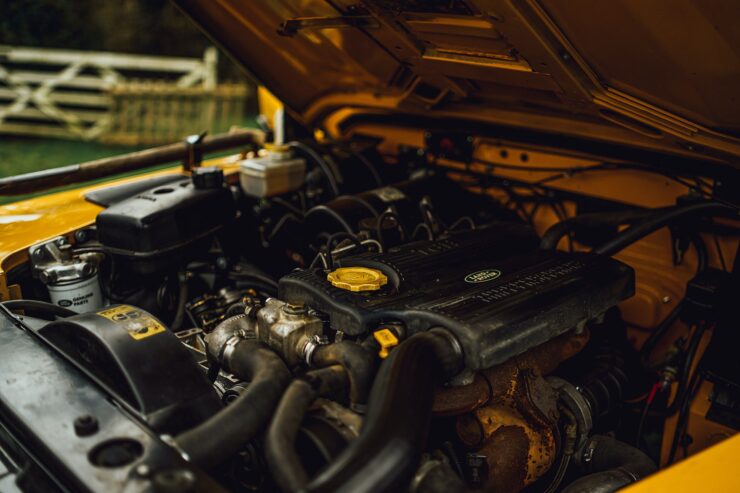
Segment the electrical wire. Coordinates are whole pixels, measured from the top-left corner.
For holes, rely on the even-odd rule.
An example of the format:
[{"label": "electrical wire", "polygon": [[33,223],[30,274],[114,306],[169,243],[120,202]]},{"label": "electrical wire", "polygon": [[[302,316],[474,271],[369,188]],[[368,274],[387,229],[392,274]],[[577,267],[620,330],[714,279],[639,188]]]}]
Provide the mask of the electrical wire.
[{"label": "electrical wire", "polygon": [[298,149],[309,156],[322,170],[328,181],[334,197],[339,196],[340,192],[337,180],[331,167],[313,148],[299,141],[292,141],[286,144],[292,148]]},{"label": "electrical wire", "polygon": [[690,340],[689,345],[685,353],[683,363],[679,372],[678,379],[678,388],[675,396],[672,402],[668,405],[664,411],[658,414],[666,417],[671,416],[679,410],[684,400],[690,392],[689,385],[689,379],[691,376],[691,368],[700,343],[707,328],[706,323],[700,323],[697,326]]},{"label": "electrical wire", "polygon": [[356,246],[361,246],[361,243],[357,236],[351,233],[344,231],[334,233],[329,236],[327,242],[326,240],[325,247],[330,251],[332,251],[332,243],[340,238],[344,239],[348,239],[352,241]]},{"label": "electrical wire", "polygon": [[567,178],[584,172],[630,170],[646,172],[660,175],[684,186],[690,190],[696,190],[705,197],[727,205],[731,204],[717,198],[711,191],[713,185],[695,174],[689,177],[696,182],[695,184],[685,180],[678,175],[666,172],[650,166],[633,163],[602,163],[590,166],[556,167],[551,167],[524,165],[511,165],[493,162],[477,158],[473,161],[490,166],[492,170],[496,168],[518,171],[545,172],[553,172],[554,174],[536,181],[534,185],[543,185],[563,178]]},{"label": "electrical wire", "polygon": [[300,209],[287,201],[280,197],[273,197],[271,200],[275,203],[281,205],[301,218],[305,213],[305,211]]},{"label": "electrical wire", "polygon": [[475,230],[476,226],[475,222],[471,217],[467,216],[462,216],[455,221],[448,229],[448,231],[455,231],[462,223],[467,222],[470,230]]},{"label": "electrical wire", "polygon": [[419,223],[414,229],[412,233],[411,238],[412,240],[416,240],[418,234],[421,230],[425,230],[427,233],[427,239],[431,241],[435,238],[434,237],[433,233],[427,224],[423,223]]},{"label": "electrical wire", "polygon": [[358,196],[352,195],[343,195],[335,198],[335,200],[349,200],[355,202],[359,204],[369,211],[374,217],[378,217],[379,213],[369,202]]},{"label": "electrical wire", "polygon": [[644,366],[648,367],[651,354],[657,344],[678,319],[683,308],[683,303],[678,303],[650,334],[640,349],[640,355]]},{"label": "electrical wire", "polygon": [[360,152],[353,149],[351,145],[346,145],[341,147],[349,152],[365,165],[372,175],[378,187],[383,187],[383,182],[377,170],[370,160],[363,156]]},{"label": "electrical wire", "polygon": [[[689,390],[684,397],[679,414],[667,461],[667,464],[671,464],[675,461],[675,457],[679,446],[681,446],[684,440],[688,426],[689,412],[691,403],[694,400],[704,378],[703,372],[698,368],[693,376],[689,386]],[[688,455],[687,446],[683,444],[684,450],[684,456]]]},{"label": "electrical wire", "polygon": [[382,230],[386,219],[392,218],[395,223],[394,225],[398,230],[400,234],[402,243],[405,239],[406,235],[401,222],[398,216],[392,211],[389,209],[379,215],[376,222],[376,234],[381,245],[385,248],[385,243],[383,239],[383,234]]},{"label": "electrical wire", "polygon": [[313,207],[306,213],[305,218],[307,220],[313,215],[320,213],[322,213],[334,219],[338,223],[342,226],[347,233],[353,234],[353,230],[351,226],[347,223],[345,219],[340,216],[337,212],[324,205],[318,205]]},{"label": "electrical wire", "polygon": [[635,443],[636,448],[640,448],[643,431],[645,422],[648,415],[648,412],[653,401],[658,392],[661,390],[661,382],[656,382],[651,389],[646,399],[646,401],[641,414],[636,434]]}]

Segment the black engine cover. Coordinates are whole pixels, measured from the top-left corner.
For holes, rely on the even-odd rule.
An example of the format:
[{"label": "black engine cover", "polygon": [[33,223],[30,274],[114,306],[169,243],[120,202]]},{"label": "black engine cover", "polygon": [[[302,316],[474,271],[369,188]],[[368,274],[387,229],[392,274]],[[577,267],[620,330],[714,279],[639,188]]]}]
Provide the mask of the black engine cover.
[{"label": "black engine cover", "polygon": [[160,272],[180,263],[196,252],[206,251],[212,242],[213,236],[235,217],[235,205],[231,191],[226,187],[219,187],[200,189],[195,187],[189,179],[183,179],[177,182],[157,186],[113,205],[98,214],[96,221],[99,240],[106,250],[124,262],[125,268],[143,275]]},{"label": "black engine cover", "polygon": [[38,334],[111,394],[115,400],[132,411],[158,432],[173,434],[196,425],[211,416],[221,408],[220,399],[193,356],[177,337],[152,315],[138,308],[126,305],[114,305],[99,311],[80,314],[52,322],[39,329]]},{"label": "black engine cover", "polygon": [[344,259],[340,263],[343,267],[362,266],[381,270],[390,280],[381,290],[356,293],[334,287],[327,280],[324,270],[306,270],[292,273],[280,280],[280,298],[290,302],[303,302],[329,315],[332,327],[355,337],[386,323],[402,321],[410,334],[441,325],[456,334],[465,352],[466,366],[472,370],[488,368],[599,316],[606,310],[634,293],[634,273],[629,266],[610,258],[591,254],[542,251],[537,249],[537,238],[523,226],[512,225],[491,228],[455,235],[445,239],[407,244],[383,254],[367,254]]}]

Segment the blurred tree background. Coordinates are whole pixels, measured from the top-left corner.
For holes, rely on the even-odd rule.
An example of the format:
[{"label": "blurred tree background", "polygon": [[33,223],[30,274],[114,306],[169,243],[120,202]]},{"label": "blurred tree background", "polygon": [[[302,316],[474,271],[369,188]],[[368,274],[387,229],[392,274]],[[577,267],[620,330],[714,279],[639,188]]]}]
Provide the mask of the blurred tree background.
[{"label": "blurred tree background", "polygon": [[[197,27],[168,0],[0,0],[0,44],[22,46],[73,49],[170,56],[201,57],[205,48],[211,44],[209,40]],[[225,80],[244,80],[245,75],[227,56],[220,56],[219,75]]]}]

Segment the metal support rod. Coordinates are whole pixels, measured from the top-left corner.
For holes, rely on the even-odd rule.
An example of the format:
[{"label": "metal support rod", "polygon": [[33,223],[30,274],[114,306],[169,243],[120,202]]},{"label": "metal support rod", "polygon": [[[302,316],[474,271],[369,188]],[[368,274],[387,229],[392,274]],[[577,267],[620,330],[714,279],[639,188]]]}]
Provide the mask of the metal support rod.
[{"label": "metal support rod", "polygon": [[[107,158],[4,178],[0,178],[0,195],[19,195],[37,192],[65,185],[73,184],[177,161],[186,161],[190,145],[185,142],[181,142]],[[199,151],[204,154],[252,144],[260,144],[264,142],[264,133],[258,130],[241,130],[234,132],[226,133],[203,138],[199,145]]]}]

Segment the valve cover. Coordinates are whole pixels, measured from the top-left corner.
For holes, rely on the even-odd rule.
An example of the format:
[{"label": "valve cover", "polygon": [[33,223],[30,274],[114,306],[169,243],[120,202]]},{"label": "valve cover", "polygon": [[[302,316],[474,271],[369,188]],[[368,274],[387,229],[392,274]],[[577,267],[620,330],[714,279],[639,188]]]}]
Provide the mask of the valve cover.
[{"label": "valve cover", "polygon": [[595,318],[634,293],[634,273],[630,267],[613,259],[593,254],[542,251],[537,248],[537,238],[528,228],[517,225],[505,225],[458,234],[438,240],[413,243],[393,249],[384,254],[366,254],[345,258],[338,262],[340,267],[364,267],[381,271],[390,281],[378,290],[354,292],[334,286],[327,279],[327,272],[320,269],[297,271],[280,280],[280,298],[289,302],[302,302],[329,315],[332,326],[351,336],[361,335],[386,323],[402,321],[410,334],[437,326],[445,327],[456,335],[465,353],[466,366],[472,370],[488,368]]}]

